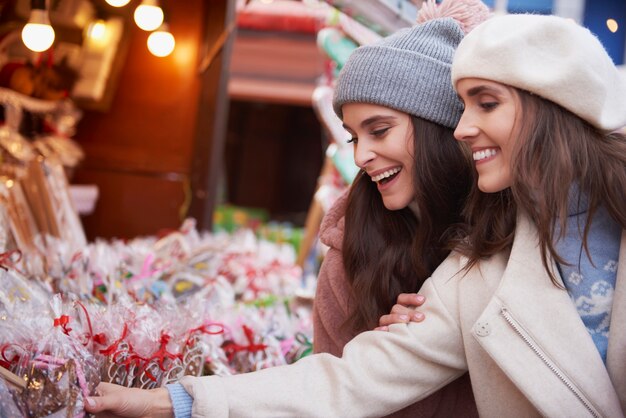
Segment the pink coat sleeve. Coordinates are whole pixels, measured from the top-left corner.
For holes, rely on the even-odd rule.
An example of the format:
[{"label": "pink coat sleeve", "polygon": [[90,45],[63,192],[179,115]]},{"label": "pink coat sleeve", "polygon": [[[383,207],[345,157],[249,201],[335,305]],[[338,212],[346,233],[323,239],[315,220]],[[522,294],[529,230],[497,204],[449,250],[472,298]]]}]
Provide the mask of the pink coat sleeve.
[{"label": "pink coat sleeve", "polygon": [[347,330],[343,326],[349,312],[348,302],[350,289],[345,276],[341,252],[337,249],[331,247],[325,257],[319,272],[313,312],[314,330],[314,352],[328,352],[340,358],[344,345],[354,337],[353,331]]}]

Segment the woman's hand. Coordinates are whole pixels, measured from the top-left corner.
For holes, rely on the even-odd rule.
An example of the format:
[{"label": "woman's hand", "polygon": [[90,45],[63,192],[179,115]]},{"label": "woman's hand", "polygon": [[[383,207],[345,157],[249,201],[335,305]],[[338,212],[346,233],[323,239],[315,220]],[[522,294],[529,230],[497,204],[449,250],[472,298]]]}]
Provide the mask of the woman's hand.
[{"label": "woman's hand", "polygon": [[423,304],[425,300],[424,296],[414,293],[403,293],[398,296],[396,303],[389,314],[381,316],[379,320],[379,326],[375,328],[375,330],[388,331],[388,326],[395,323],[421,322],[424,318],[424,314],[415,310],[415,309]]},{"label": "woman's hand", "polygon": [[174,417],[171,401],[167,389],[161,388],[149,390],[143,389],[131,388],[103,382],[98,385],[97,392],[101,395],[88,398],[85,403],[85,407],[86,411],[96,414],[97,417],[126,417],[130,418],[151,417],[167,418]]}]

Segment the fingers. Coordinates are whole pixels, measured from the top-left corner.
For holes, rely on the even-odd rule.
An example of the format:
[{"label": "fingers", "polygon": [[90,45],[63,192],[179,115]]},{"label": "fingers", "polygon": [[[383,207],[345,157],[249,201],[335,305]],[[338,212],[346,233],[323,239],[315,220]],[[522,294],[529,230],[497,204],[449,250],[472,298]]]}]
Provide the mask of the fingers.
[{"label": "fingers", "polygon": [[383,327],[387,327],[392,324],[396,324],[404,322],[404,321],[399,320],[395,319],[394,321],[393,315],[389,314],[380,317],[378,321],[378,326],[379,328]]},{"label": "fingers", "polygon": [[97,413],[107,409],[105,405],[102,401],[102,397],[87,397],[85,400],[85,410],[88,412],[93,413]]},{"label": "fingers", "polygon": [[400,305],[394,305],[394,308],[392,309],[392,313],[385,315],[381,316],[379,320],[379,326],[382,327],[397,323],[420,322],[424,320],[424,315],[420,312],[414,311],[410,308],[402,307],[396,308]]},{"label": "fingers", "polygon": [[422,305],[425,301],[425,297],[421,295],[414,293],[403,293],[398,296],[397,300],[397,304],[402,305],[408,307],[418,307]]},{"label": "fingers", "polygon": [[379,327],[375,328],[375,330],[388,331],[388,326],[397,323],[419,322],[423,321],[425,317],[423,313],[414,310],[415,308],[421,306],[425,301],[425,297],[415,293],[403,293],[398,296],[396,304],[392,308],[390,313],[380,317],[379,322]]},{"label": "fingers", "polygon": [[85,408],[87,412],[96,413],[98,418],[105,417],[125,417],[129,418],[148,417],[160,417],[169,418],[174,416],[171,402],[167,388],[159,388],[150,390],[135,388],[130,388],[118,385],[107,383],[102,383],[98,385],[97,392],[102,396],[93,396],[85,399]]},{"label": "fingers", "polygon": [[98,386],[96,390],[97,393],[102,396],[111,394],[121,390],[125,390],[125,388],[119,385],[114,384],[105,382],[101,382]]},{"label": "fingers", "polygon": [[128,390],[128,389],[111,383],[101,382],[97,388],[97,393],[101,396],[94,396],[86,398],[85,403],[85,410],[92,413],[96,413],[109,410],[113,410],[116,406],[119,406],[119,398],[114,396],[115,393],[121,390]]}]

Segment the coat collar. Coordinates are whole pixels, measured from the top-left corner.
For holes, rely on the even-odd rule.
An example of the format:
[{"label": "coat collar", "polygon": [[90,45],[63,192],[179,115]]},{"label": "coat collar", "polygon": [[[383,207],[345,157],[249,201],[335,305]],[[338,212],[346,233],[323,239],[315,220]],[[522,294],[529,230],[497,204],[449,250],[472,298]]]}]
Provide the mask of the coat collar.
[{"label": "coat collar", "polygon": [[623,410],[626,411],[626,373],[625,369],[626,361],[626,327],[623,325],[626,324],[626,229],[622,235],[615,290],[611,319],[611,323],[607,356],[607,367],[615,388],[618,392]]},{"label": "coat collar", "polygon": [[[546,391],[554,387],[554,372],[535,361],[539,357],[522,337],[512,332],[510,321],[514,321],[535,347],[552,362],[592,405],[600,415],[620,416],[626,400],[626,379],[625,375],[626,353],[626,330],[618,325],[626,322],[626,231],[622,236],[617,282],[613,306],[607,367],[605,367],[598,352],[566,290],[553,285],[542,264],[535,226],[523,215],[518,217],[514,241],[509,259],[498,286],[489,304],[475,325],[474,334],[481,345],[540,410],[550,416],[549,405],[537,405],[542,389],[537,387],[538,376],[529,376],[529,364],[523,361],[509,362],[510,357],[518,348],[520,356],[536,366],[532,373],[545,373]],[[502,331],[493,333],[487,338],[481,338],[478,327],[488,323]],[[555,264],[552,266],[555,276],[560,280]],[[503,316],[503,308],[510,317],[508,322]],[[619,407],[618,391],[621,403]],[[568,396],[565,390],[563,396]]]}]

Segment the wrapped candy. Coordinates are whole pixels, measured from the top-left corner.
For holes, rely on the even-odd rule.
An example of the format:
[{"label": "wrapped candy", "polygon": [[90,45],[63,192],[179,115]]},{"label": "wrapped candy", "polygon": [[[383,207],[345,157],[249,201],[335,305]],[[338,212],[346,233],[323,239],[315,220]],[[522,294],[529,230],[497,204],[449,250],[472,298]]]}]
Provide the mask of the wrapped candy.
[{"label": "wrapped candy", "polygon": [[76,359],[57,359],[52,357],[37,355],[30,364],[31,368],[27,374],[27,387],[23,392],[22,399],[28,417],[35,418],[46,417],[51,415],[72,417],[78,415],[83,408],[83,399],[89,395],[89,390],[84,372]]},{"label": "wrapped candy", "polygon": [[172,318],[178,317],[178,312],[170,312],[171,319],[164,315],[168,309],[162,306],[159,311],[147,305],[129,305],[126,313],[122,315],[118,312],[119,304],[113,309],[109,310],[110,314],[125,318],[117,323],[123,324],[123,328],[115,327],[118,337],[106,339],[112,342],[106,347],[99,350],[99,354],[103,359],[101,373],[103,380],[130,387],[151,388],[157,387],[179,379],[185,370],[181,348],[183,341],[180,334],[184,333],[182,324],[175,324]]},{"label": "wrapped candy", "polygon": [[13,395],[14,390],[10,390],[7,384],[5,384],[4,380],[0,378],[0,418],[9,418],[22,417],[23,415],[22,411],[18,407],[14,398]]},{"label": "wrapped candy", "polygon": [[[48,237],[36,240],[40,257],[27,257],[37,262],[17,263],[15,255],[7,255],[5,269],[0,269],[0,276],[5,284],[0,291],[0,362],[29,381],[29,389],[16,399],[25,416],[71,416],[81,414],[84,400],[99,380],[131,387],[155,388],[177,380],[186,375],[215,374],[225,376],[294,362],[311,351],[311,328],[308,314],[290,304],[300,283],[301,270],[295,264],[295,253],[291,246],[261,240],[250,231],[240,231],[235,234],[197,232],[193,221],[186,221],[180,229],[161,238],[145,237],[130,240],[97,241],[79,249],[61,239]],[[12,274],[16,268],[24,270],[24,275]],[[48,303],[53,292],[62,292],[53,297],[53,304]]]},{"label": "wrapped candy", "polygon": [[37,345],[31,357],[21,363],[25,363],[17,373],[26,379],[26,387],[19,396],[19,403],[28,418],[52,417],[74,417],[84,415],[84,399],[94,393],[99,380],[96,361],[80,342],[71,336],[71,318],[59,295],[54,295],[51,304],[51,311],[54,315],[53,328]]}]

